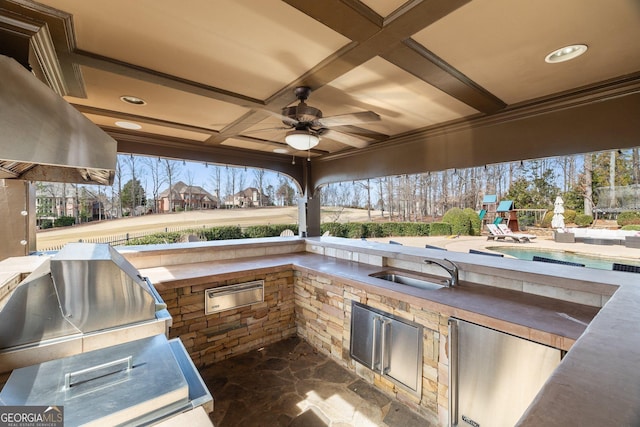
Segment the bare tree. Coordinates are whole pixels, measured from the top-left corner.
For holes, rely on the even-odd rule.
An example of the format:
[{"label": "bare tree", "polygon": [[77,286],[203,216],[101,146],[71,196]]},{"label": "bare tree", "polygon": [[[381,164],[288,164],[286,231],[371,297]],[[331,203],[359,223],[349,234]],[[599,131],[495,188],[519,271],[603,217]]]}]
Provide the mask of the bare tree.
[{"label": "bare tree", "polygon": [[144,162],[147,166],[148,175],[151,180],[152,189],[153,205],[153,212],[158,212],[158,203],[160,187],[165,183],[165,178],[162,174],[162,166],[160,158],[145,158]]},{"label": "bare tree", "polygon": [[135,184],[137,180],[136,177],[136,169],[137,157],[130,153],[129,160],[129,168],[130,166],[131,179],[134,184],[130,186],[131,206],[130,216],[136,216],[136,207],[138,202],[136,195],[136,186]]},{"label": "bare tree", "polygon": [[117,218],[121,218],[123,214],[122,197],[123,176],[121,156],[117,156],[115,175],[114,186],[117,185],[117,197],[118,199],[117,204]]},{"label": "bare tree", "polygon": [[258,206],[262,207],[264,204],[263,197],[264,191],[265,169],[254,169],[254,184],[258,190]]},{"label": "bare tree", "polygon": [[222,171],[222,166],[214,166],[212,169],[211,178],[213,182],[214,191],[215,195],[218,199],[218,207],[222,207],[222,200],[223,202],[221,191],[222,177],[221,179]]},{"label": "bare tree", "polygon": [[593,205],[592,184],[593,162],[593,158],[591,153],[584,154],[584,175],[585,179],[584,190],[584,213],[587,215],[593,215]]},{"label": "bare tree", "polygon": [[637,147],[632,149],[632,170],[633,184],[640,184],[640,157],[639,150]]},{"label": "bare tree", "polygon": [[610,196],[609,207],[612,208],[616,207],[616,190],[615,186],[616,182],[615,177],[616,179],[616,151],[612,150],[610,153],[609,170],[609,176]]},{"label": "bare tree", "polygon": [[193,205],[193,187],[195,183],[195,177],[193,171],[189,169],[188,168],[186,172],[187,190],[187,198],[188,196],[187,210],[193,210],[194,206]]},{"label": "bare tree", "polygon": [[174,211],[173,200],[173,184],[175,179],[178,179],[181,171],[179,163],[173,160],[163,159],[163,177],[167,180],[169,187],[169,192],[168,196],[169,200],[169,210],[170,212]]}]

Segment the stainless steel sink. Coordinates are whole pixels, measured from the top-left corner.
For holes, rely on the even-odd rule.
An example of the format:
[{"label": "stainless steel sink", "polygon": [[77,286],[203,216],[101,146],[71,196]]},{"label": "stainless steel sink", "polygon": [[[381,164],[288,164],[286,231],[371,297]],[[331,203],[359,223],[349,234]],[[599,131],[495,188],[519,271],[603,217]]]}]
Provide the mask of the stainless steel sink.
[{"label": "stainless steel sink", "polygon": [[369,276],[381,279],[396,283],[427,290],[436,290],[444,287],[446,285],[429,280],[425,277],[423,278],[418,276],[395,271],[384,271],[382,272],[374,273]]}]

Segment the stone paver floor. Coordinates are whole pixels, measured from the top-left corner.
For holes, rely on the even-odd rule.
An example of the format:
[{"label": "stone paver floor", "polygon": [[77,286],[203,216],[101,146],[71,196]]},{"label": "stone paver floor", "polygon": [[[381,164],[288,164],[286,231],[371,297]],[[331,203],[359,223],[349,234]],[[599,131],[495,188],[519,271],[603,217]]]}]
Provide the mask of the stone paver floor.
[{"label": "stone paver floor", "polygon": [[201,370],[201,374],[214,398],[214,409],[211,418],[215,427],[263,427],[340,427],[355,426],[362,427],[373,426],[406,427],[431,425],[425,419],[398,403],[324,355],[319,354],[305,341],[297,337],[293,337],[252,352],[223,361]]}]

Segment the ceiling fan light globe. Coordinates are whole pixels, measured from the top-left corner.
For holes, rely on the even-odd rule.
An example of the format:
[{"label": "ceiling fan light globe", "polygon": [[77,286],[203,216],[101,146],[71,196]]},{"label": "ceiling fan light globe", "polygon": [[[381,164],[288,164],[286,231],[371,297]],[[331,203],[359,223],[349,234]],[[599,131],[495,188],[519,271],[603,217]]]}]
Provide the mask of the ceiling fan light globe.
[{"label": "ceiling fan light globe", "polygon": [[300,130],[294,130],[287,133],[285,137],[285,141],[288,145],[297,150],[301,151],[310,149],[318,145],[319,141],[319,137],[310,133],[306,131]]}]

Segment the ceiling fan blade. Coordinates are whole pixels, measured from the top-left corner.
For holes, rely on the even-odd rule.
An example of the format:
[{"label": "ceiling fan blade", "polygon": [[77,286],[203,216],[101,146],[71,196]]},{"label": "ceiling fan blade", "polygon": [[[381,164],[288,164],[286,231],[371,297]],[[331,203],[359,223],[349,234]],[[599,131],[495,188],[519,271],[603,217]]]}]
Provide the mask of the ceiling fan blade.
[{"label": "ceiling fan blade", "polygon": [[331,128],[332,130],[353,135],[370,141],[374,140],[377,141],[382,141],[388,139],[389,137],[388,135],[372,130],[350,125],[345,126],[332,126]]},{"label": "ceiling fan blade", "polygon": [[[287,126],[294,127],[300,122],[294,118],[269,110],[264,110],[268,113],[267,114],[273,117],[277,118],[287,125]],[[292,107],[288,107],[286,108],[290,108]]]},{"label": "ceiling fan blade", "polygon": [[245,132],[240,133],[240,135],[244,135],[273,131],[280,131],[291,130],[291,128],[289,127],[280,126],[278,127],[273,127],[257,129],[244,131]]},{"label": "ceiling fan blade", "polygon": [[324,127],[338,126],[372,122],[380,120],[380,116],[374,112],[370,111],[366,111],[362,112],[352,113],[319,118],[313,122],[315,126],[317,124]]},{"label": "ceiling fan blade", "polygon": [[323,129],[320,133],[321,138],[326,138],[358,148],[364,148],[368,146],[369,142],[361,138],[334,130],[330,129]]}]

